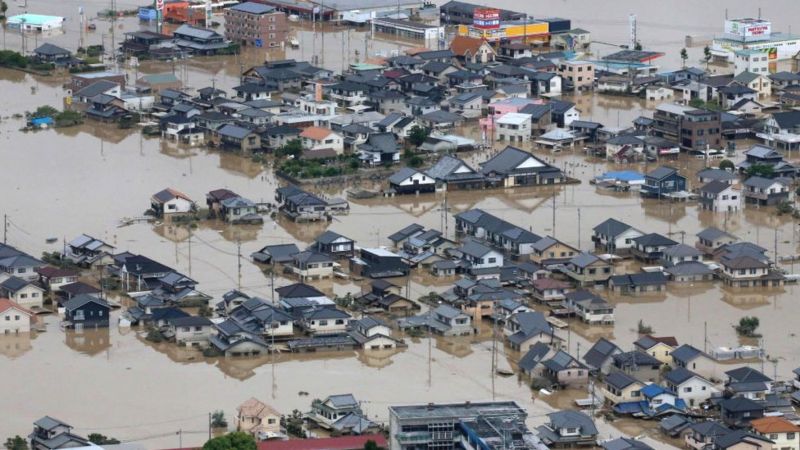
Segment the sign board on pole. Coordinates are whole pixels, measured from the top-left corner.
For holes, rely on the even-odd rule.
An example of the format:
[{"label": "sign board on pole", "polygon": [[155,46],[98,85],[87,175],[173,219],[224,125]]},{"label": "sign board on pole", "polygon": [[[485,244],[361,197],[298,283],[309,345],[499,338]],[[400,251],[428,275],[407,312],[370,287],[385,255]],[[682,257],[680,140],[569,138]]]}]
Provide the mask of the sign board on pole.
[{"label": "sign board on pole", "polygon": [[156,0],[156,10],[158,11],[162,11],[164,6],[164,0]]}]

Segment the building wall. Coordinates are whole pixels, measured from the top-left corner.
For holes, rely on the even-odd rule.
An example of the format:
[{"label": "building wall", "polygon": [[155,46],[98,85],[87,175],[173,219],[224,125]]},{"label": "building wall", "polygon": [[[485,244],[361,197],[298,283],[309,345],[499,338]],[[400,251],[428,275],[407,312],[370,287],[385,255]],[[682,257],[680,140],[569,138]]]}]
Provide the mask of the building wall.
[{"label": "building wall", "polygon": [[[210,334],[211,326],[206,326],[196,327],[176,327],[175,332],[175,337],[176,343],[188,346],[199,346],[203,347],[207,346]],[[197,328],[201,328],[198,331]]]},{"label": "building wall", "polygon": [[26,308],[39,307],[43,307],[43,291],[33,285],[29,285],[14,294],[11,298],[15,302],[21,306]]},{"label": "building wall", "polygon": [[695,377],[680,385],[675,387],[678,397],[684,400],[689,407],[697,406],[698,405],[710,398],[713,393],[718,391],[708,383]]},{"label": "building wall", "polygon": [[14,308],[10,308],[0,314],[0,335],[7,334],[26,333],[30,331],[30,316],[24,312]]},{"label": "building wall", "polygon": [[288,31],[288,24],[285,12],[274,12],[266,14],[258,15],[227,9],[225,11],[225,35],[227,39],[249,46],[256,46],[256,41],[261,40],[261,47],[265,48],[276,47],[281,47],[286,40]]}]

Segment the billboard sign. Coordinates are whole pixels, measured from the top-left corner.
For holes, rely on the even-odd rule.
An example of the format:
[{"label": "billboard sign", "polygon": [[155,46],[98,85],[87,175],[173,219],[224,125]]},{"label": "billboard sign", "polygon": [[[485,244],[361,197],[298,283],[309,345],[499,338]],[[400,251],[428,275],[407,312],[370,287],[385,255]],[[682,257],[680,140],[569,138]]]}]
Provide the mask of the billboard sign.
[{"label": "billboard sign", "polygon": [[476,8],[473,13],[473,24],[476,28],[487,29],[495,29],[500,27],[500,10],[495,8]]},{"label": "billboard sign", "polygon": [[768,38],[771,34],[771,22],[765,20],[751,19],[735,19],[733,20],[726,20],[725,25],[725,33],[746,39],[751,38]]}]

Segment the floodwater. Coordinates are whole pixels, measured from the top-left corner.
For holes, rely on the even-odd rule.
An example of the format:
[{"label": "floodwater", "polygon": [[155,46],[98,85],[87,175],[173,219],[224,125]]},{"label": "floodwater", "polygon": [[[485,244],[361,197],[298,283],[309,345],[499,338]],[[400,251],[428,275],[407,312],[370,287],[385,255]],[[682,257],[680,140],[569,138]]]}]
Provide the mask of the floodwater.
[{"label": "floodwater", "polygon": [[[791,218],[752,208],[728,216],[699,211],[696,204],[673,204],[641,199],[636,195],[599,192],[587,180],[605,171],[624,168],[651,170],[655,164],[623,166],[587,158],[578,149],[554,155],[538,152],[583,182],[579,185],[431,195],[352,201],[350,214],[326,223],[297,225],[280,217],[261,226],[230,226],[216,222],[203,223],[196,229],[160,223],[117,227],[121,218],[141,216],[152,194],[168,186],[181,190],[201,203],[206,191],[224,187],[257,201],[272,201],[278,183],[270,167],[230,153],[167,145],[136,132],[92,123],[69,129],[22,133],[23,119],[11,117],[45,104],[62,105],[64,77],[37,77],[0,68],[0,119],[0,178],[5,186],[0,209],[9,216],[8,242],[33,254],[60,249],[60,241],[82,233],[93,234],[124,250],[144,254],[187,273],[200,282],[199,288],[215,298],[235,287],[271,299],[272,281],[247,259],[249,254],[267,244],[294,242],[304,247],[325,228],[340,232],[367,246],[388,244],[387,235],[412,222],[445,230],[453,239],[453,214],[478,207],[540,234],[549,234],[587,250],[592,226],[611,216],[637,227],[694,243],[694,233],[712,224],[783,255],[798,254],[797,229]],[[485,333],[473,339],[407,339],[409,347],[398,351],[291,357],[205,360],[193,351],[146,343],[135,330],[104,330],[77,335],[60,331],[54,317],[49,317],[47,333],[0,339],[0,371],[5,379],[23,381],[31,388],[8,391],[5,404],[15,408],[0,427],[0,436],[28,433],[32,421],[48,413],[74,424],[80,433],[96,431],[125,440],[142,440],[152,448],[177,446],[181,428],[183,444],[199,444],[205,437],[206,412],[222,408],[230,417],[238,403],[253,395],[271,403],[284,413],[309,407],[312,398],[352,391],[375,419],[385,420],[388,404],[436,401],[514,399],[527,407],[535,425],[553,405],[566,406],[565,397],[532,401],[529,387],[515,378],[492,378],[490,347]],[[799,363],[797,285],[775,290],[724,289],[717,284],[670,286],[665,293],[640,297],[610,297],[617,306],[616,325],[591,327],[571,322],[568,341],[572,353],[583,353],[599,336],[613,339],[626,349],[631,348],[640,318],[660,335],[672,335],[699,348],[740,344],[731,325],[747,314],[759,317],[767,351],[777,364],[768,363],[766,370],[784,380]],[[583,1],[554,2],[546,14],[572,17],[575,25],[593,30],[597,39],[611,41],[625,39],[627,12],[637,12],[643,41],[675,50],[683,35],[713,32],[722,26],[705,20],[727,7],[731,15],[752,14],[758,3],[737,1],[691,5],[709,13],[675,17],[682,26],[669,25],[664,17],[684,9],[624,1],[591,8]],[[306,23],[296,31],[304,47],[277,52],[249,51],[239,57],[194,59],[177,63],[146,63],[137,69],[141,74],[174,70],[194,89],[212,84],[228,89],[238,83],[240,71],[267,58],[295,57],[302,60],[322,51],[322,42]],[[625,125],[654,106],[642,101],[613,97],[581,95],[573,97],[584,117],[610,126]],[[365,32],[331,29],[326,32],[324,66],[337,70],[363,53]],[[29,11],[68,15],[67,33],[47,39],[72,49],[78,47],[77,1],[29,0]],[[448,288],[449,282],[418,273],[408,282],[411,298]],[[778,29],[800,12],[786,1],[765,2],[762,14],[775,20]],[[317,285],[332,296],[361,290],[357,282],[336,280]],[[398,44],[376,40],[367,43],[368,54],[390,54]],[[688,176],[703,166],[705,161],[683,158],[675,163]],[[344,195],[345,185],[311,186],[326,195]],[[135,18],[118,21],[117,35],[138,28]],[[97,31],[86,36],[87,42],[111,41],[100,24]],[[92,17],[106,2],[90,1],[84,5]],[[19,36],[6,33],[8,48],[20,48]],[[490,152],[464,156],[473,163],[484,160]],[[462,133],[478,138],[476,127],[466,127]],[[276,287],[293,281],[277,276]],[[602,433],[616,433],[605,425]],[[120,9],[136,6],[118,3]],[[508,354],[511,363],[520,356]]]}]

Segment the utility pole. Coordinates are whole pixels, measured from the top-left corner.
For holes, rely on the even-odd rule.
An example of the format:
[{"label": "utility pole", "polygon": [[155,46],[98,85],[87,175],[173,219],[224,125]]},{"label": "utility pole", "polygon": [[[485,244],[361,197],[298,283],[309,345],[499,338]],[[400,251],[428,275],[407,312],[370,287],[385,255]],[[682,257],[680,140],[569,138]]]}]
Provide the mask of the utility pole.
[{"label": "utility pole", "polygon": [[552,237],[555,238],[556,236],[556,196],[555,187],[553,188],[552,205]]},{"label": "utility pole", "polygon": [[238,237],[237,240],[237,257],[238,289],[241,290],[241,286],[242,276],[241,271],[242,267],[241,258],[241,241]]},{"label": "utility pole", "polygon": [[208,440],[211,440],[212,430],[212,414],[210,411],[208,414]]},{"label": "utility pole", "polygon": [[191,251],[192,247],[192,234],[191,227],[188,227],[189,232],[188,241],[188,269],[190,277],[192,273],[192,255]]},{"label": "utility pole", "polygon": [[4,213],[3,228],[3,244],[7,244],[7,240],[8,222],[8,215]]},{"label": "utility pole", "polygon": [[116,68],[115,45],[115,30],[116,14],[117,16],[116,9],[116,0],[111,0],[111,46],[110,53]]},{"label": "utility pole", "polygon": [[578,249],[580,252],[581,248],[581,209],[577,208],[578,228]]}]

